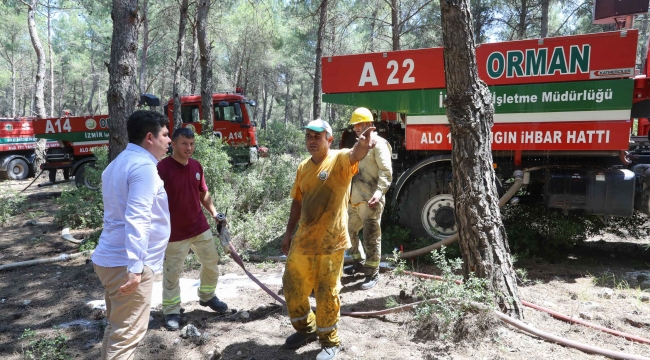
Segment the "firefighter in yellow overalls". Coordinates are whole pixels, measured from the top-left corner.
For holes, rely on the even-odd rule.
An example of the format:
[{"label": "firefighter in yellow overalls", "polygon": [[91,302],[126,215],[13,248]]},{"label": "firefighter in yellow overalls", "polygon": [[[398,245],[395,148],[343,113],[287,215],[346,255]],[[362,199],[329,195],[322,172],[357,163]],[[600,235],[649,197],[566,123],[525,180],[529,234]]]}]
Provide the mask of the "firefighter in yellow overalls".
[{"label": "firefighter in yellow overalls", "polygon": [[[381,217],[385,204],[385,195],[392,181],[391,148],[387,141],[373,132],[371,137],[376,141],[376,145],[359,164],[359,171],[352,180],[350,203],[348,210],[349,219],[348,226],[351,242],[350,254],[355,264],[345,267],[344,274],[353,275],[357,272],[364,272],[365,280],[361,285],[361,289],[369,289],[375,286],[379,279],[379,269],[381,253]],[[358,136],[373,125],[373,116],[367,108],[357,108],[353,114],[349,124],[354,126],[354,130]],[[359,231],[363,229],[363,249],[360,243]],[[365,260],[363,255],[365,249]]]},{"label": "firefighter in yellow overalls", "polygon": [[[282,252],[288,256],[283,277],[283,287],[290,320],[296,332],[286,339],[285,348],[294,349],[318,338],[322,348],[316,359],[321,360],[335,359],[340,349],[340,341],[337,333],[340,305],[339,293],[341,286],[340,279],[343,267],[344,253],[350,246],[348,230],[347,208],[349,203],[349,190],[352,178],[357,173],[359,161],[363,159],[374,144],[370,134],[374,128],[370,128],[359,136],[359,140],[352,149],[334,150],[329,149],[333,139],[331,126],[320,118],[309,123],[306,127],[306,145],[311,157],[301,162],[297,170],[296,177],[291,193],[293,200],[285,235],[282,244]],[[312,312],[308,296],[314,291],[316,299],[316,315]],[[292,237],[297,224],[298,228]]]}]

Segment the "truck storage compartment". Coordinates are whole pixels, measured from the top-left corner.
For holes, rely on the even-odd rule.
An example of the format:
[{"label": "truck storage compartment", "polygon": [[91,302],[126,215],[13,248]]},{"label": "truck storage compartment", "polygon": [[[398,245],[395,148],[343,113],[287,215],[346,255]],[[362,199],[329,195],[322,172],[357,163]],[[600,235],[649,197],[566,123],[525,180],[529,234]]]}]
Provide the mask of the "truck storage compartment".
[{"label": "truck storage compartment", "polygon": [[588,214],[611,216],[631,216],[634,211],[634,199],[636,179],[632,171],[624,169],[553,169],[546,172],[546,179],[545,198],[547,207],[561,209],[566,213],[571,210],[583,210]]},{"label": "truck storage compartment", "polygon": [[633,166],[632,169],[636,176],[636,190],[634,204],[635,209],[640,212],[650,215],[650,164],[639,164]]}]

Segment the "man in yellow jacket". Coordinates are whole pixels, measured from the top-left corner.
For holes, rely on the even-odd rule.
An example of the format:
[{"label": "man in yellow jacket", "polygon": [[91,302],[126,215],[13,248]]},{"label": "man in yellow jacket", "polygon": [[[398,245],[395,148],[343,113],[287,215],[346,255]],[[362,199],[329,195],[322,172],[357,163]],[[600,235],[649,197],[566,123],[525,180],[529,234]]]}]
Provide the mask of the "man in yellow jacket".
[{"label": "man in yellow jacket", "polygon": [[[351,190],[350,203],[348,211],[349,219],[348,228],[351,241],[350,255],[355,263],[344,268],[345,275],[353,275],[358,272],[364,272],[365,279],[360,288],[366,290],[375,286],[379,279],[379,269],[381,253],[381,217],[385,204],[385,195],[388,190],[392,180],[392,162],[391,147],[387,141],[373,132],[371,136],[376,141],[376,145],[359,164],[359,172],[353,177]],[[358,136],[369,128],[373,126],[373,116],[368,108],[358,108],[353,113],[350,122]],[[363,247],[366,256],[364,260],[359,237],[359,230],[363,230]]]},{"label": "man in yellow jacket", "polygon": [[[282,244],[282,252],[288,256],[283,279],[283,286],[290,320],[296,332],[286,339],[285,348],[294,349],[319,338],[322,350],[315,359],[320,360],[335,359],[340,349],[340,341],[337,333],[340,305],[339,293],[341,286],[340,279],[343,267],[344,252],[351,246],[347,226],[347,208],[349,201],[349,190],[352,177],[358,172],[358,162],[363,159],[374,145],[374,141],[370,136],[373,126],[359,136],[358,141],[352,149],[329,150],[333,139],[331,126],[320,118],[309,123],[306,127],[306,145],[311,157],[300,163],[291,193],[293,200],[285,235]],[[317,309],[315,315],[311,309],[309,297],[313,290],[315,294]],[[298,228],[292,237],[297,224]]]}]

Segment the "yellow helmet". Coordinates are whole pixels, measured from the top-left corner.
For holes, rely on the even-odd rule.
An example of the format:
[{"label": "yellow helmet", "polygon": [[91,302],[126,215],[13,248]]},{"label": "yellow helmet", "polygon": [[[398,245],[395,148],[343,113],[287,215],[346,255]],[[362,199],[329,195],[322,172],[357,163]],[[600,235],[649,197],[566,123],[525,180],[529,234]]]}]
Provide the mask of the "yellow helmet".
[{"label": "yellow helmet", "polygon": [[367,122],[373,122],[373,118],[372,114],[369,109],[368,109],[364,107],[361,107],[356,109],[353,113],[349,122],[349,125],[353,125],[358,123]]}]

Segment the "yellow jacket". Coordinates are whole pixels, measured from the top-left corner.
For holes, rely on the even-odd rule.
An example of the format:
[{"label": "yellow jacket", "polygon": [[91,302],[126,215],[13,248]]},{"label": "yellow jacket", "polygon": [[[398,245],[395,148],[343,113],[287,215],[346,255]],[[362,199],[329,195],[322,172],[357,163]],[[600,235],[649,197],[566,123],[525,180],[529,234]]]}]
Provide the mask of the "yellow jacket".
[{"label": "yellow jacket", "polygon": [[383,138],[373,132],[373,136],[377,141],[376,146],[370,150],[368,154],[364,159],[360,161],[358,174],[353,177],[352,181],[351,190],[350,203],[354,205],[359,203],[366,202],[372,198],[375,194],[381,195],[381,201],[385,203],[385,195],[388,190],[392,180],[392,150],[388,142]]}]

